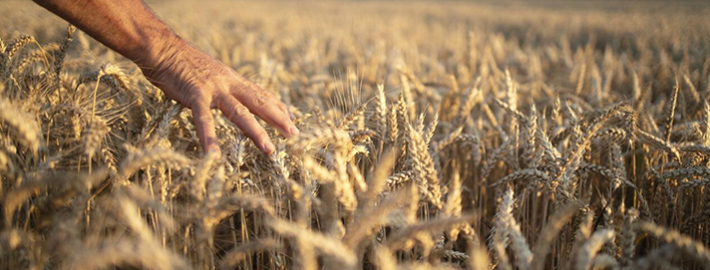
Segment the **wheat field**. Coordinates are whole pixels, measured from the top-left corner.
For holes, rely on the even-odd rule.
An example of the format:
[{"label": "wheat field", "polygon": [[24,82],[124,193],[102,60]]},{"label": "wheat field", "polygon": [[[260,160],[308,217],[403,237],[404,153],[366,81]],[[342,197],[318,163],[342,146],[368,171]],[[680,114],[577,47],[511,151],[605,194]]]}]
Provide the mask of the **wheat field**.
[{"label": "wheat field", "polygon": [[0,10],[0,269],[498,269],[502,270],[710,269],[710,5],[697,1],[585,2],[567,1],[501,2],[306,1],[259,1],[149,2],[150,6],[185,39],[278,96],[289,108],[302,134],[287,140],[268,127],[278,151],[265,156],[232,124],[215,110],[222,155],[204,155],[196,135],[190,111],[171,101],[145,79],[136,66],[29,1],[1,1]]}]

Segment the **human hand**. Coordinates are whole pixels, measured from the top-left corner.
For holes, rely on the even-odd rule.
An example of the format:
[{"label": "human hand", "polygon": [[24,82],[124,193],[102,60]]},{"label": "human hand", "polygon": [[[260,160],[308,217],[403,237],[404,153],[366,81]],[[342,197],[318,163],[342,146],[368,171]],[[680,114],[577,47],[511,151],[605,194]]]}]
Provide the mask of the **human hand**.
[{"label": "human hand", "polygon": [[164,91],[167,96],[192,110],[198,136],[205,151],[219,151],[214,121],[210,108],[218,108],[250,138],[262,152],[271,153],[276,149],[263,128],[256,120],[254,113],[287,137],[297,135],[298,131],[290,119],[286,106],[271,94],[252,82],[244,78],[228,67],[191,46],[172,31],[169,26],[158,19],[141,0],[107,0],[83,1],[79,6],[73,0],[34,0],[40,5],[72,23],[100,42],[136,63],[151,82]]},{"label": "human hand", "polygon": [[276,149],[267,133],[257,120],[254,115],[258,116],[287,137],[298,135],[299,131],[291,121],[286,105],[281,102],[273,95],[237,73],[226,65],[185,43],[177,43],[166,47],[149,65],[141,68],[148,80],[162,90],[167,96],[192,110],[197,133],[205,152],[220,151],[215,129],[214,119],[210,109],[217,108],[232,122],[238,126],[255,144],[263,153],[270,154]]}]

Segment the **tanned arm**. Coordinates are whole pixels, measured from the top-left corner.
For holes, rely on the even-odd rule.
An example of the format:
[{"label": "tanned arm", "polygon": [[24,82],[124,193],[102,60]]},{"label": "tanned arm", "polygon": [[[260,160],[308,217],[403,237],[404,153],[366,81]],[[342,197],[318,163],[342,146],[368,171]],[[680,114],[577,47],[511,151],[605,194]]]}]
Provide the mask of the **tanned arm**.
[{"label": "tanned arm", "polygon": [[178,36],[149,9],[141,0],[33,0],[38,4],[71,23],[95,39],[134,62],[140,67],[148,80],[163,91],[170,98],[191,109],[199,138],[205,151],[220,151],[210,108],[217,108],[236,125],[265,153],[272,153],[275,148],[263,127],[256,120],[254,113],[286,136],[296,136],[299,132],[290,119],[286,106],[271,94],[252,82],[244,78],[225,65],[195,48]]}]

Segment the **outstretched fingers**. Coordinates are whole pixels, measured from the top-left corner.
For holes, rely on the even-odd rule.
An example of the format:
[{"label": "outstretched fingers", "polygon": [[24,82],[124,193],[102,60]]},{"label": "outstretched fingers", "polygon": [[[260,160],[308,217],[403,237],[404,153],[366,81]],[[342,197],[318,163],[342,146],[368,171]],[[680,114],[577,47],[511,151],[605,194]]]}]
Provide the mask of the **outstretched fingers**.
[{"label": "outstretched fingers", "polygon": [[219,154],[220,152],[219,142],[216,135],[214,119],[212,113],[211,113],[209,104],[205,103],[198,102],[193,105],[191,109],[192,109],[193,117],[196,128],[197,134],[200,140],[204,150],[206,154],[207,153],[214,151]]},{"label": "outstretched fingers", "polygon": [[274,128],[278,129],[281,134],[287,137],[299,135],[299,131],[293,123],[285,105],[270,93],[252,82],[240,77],[241,81],[241,85],[236,89],[232,89],[232,95],[244,105]]},{"label": "outstretched fingers", "polygon": [[261,151],[267,154],[274,153],[275,147],[264,128],[259,123],[249,109],[232,96],[228,94],[224,94],[216,100],[218,107],[228,119],[239,127],[244,133],[248,137],[254,142]]}]

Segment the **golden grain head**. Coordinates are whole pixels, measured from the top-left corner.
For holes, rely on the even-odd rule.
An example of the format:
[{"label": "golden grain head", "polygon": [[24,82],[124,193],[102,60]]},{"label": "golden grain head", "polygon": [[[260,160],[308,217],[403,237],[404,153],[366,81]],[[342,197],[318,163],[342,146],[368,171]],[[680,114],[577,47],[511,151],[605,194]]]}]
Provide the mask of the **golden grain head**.
[{"label": "golden grain head", "polygon": [[0,9],[0,269],[472,269],[531,270],[554,269],[705,269],[710,263],[710,103],[709,4],[698,2],[634,4],[608,1],[583,2],[507,3],[360,1],[303,2],[265,1],[242,3],[219,1],[150,2],[152,6],[180,35],[286,102],[302,134],[287,140],[267,126],[277,150],[272,156],[265,155],[234,125],[220,113],[215,114],[222,155],[203,155],[189,110],[172,101],[143,77],[139,68],[31,3],[2,1]]}]

